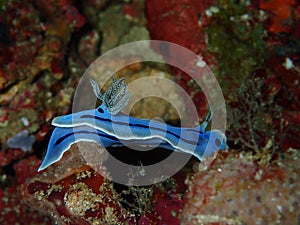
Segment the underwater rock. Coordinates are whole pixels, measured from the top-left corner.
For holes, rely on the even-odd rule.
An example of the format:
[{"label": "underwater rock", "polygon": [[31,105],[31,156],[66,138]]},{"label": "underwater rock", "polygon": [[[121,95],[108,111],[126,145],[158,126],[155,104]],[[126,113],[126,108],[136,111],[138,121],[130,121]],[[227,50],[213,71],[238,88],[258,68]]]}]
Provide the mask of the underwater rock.
[{"label": "underwater rock", "polygon": [[26,205],[22,203],[22,197],[20,192],[17,186],[10,186],[12,187],[8,187],[5,189],[0,189],[0,224],[3,225],[22,224],[27,225],[31,224],[46,225],[52,225],[51,220],[46,217],[42,216],[36,211],[32,211],[32,209]]},{"label": "underwater rock", "polygon": [[299,151],[294,150],[283,154],[281,159],[268,166],[260,166],[241,154],[232,154],[227,157],[218,157],[210,168],[206,171],[197,173],[193,178],[188,181],[190,185],[187,193],[184,198],[184,202],[183,210],[181,214],[183,224],[189,225],[222,223],[223,224],[299,224],[300,200],[300,183],[298,178],[300,177]]},{"label": "underwater rock", "polygon": [[[76,145],[72,145],[71,149],[65,154],[61,160],[35,176],[26,181],[21,187],[21,191],[24,202],[32,208],[47,216],[51,217],[55,222],[61,225],[68,224],[81,224],[85,225],[92,224],[124,224],[126,217],[130,217],[119,202],[117,194],[113,188],[112,183],[107,180],[88,166],[85,161],[82,155],[82,150],[79,152]],[[92,143],[82,143],[87,149],[86,154],[93,154],[93,150],[96,144]]]},{"label": "underwater rock", "polygon": [[122,14],[123,8],[121,5],[113,5],[105,10],[105,11],[100,12],[98,22],[99,20],[98,28],[103,34],[103,39],[101,47],[101,52],[105,52],[117,46],[118,46],[119,40],[122,36],[126,34],[130,28],[130,21],[124,19],[124,15]]}]

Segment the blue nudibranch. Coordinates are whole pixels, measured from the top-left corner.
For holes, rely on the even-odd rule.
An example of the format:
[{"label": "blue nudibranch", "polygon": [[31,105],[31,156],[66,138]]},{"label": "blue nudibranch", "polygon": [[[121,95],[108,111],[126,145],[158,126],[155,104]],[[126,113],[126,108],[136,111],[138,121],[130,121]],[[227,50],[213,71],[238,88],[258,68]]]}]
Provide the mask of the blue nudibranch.
[{"label": "blue nudibranch", "polygon": [[117,80],[113,80],[112,84],[106,92],[102,94],[96,81],[90,80],[95,96],[103,102],[98,108],[91,110],[87,110],[67,115],[57,117],[53,119],[52,125],[56,126],[50,139],[46,155],[38,171],[42,170],[61,159],[63,153],[69,149],[71,145],[80,141],[96,142],[105,147],[114,146],[119,146],[125,144],[137,146],[157,146],[171,150],[189,153],[195,156],[201,161],[215,152],[226,148],[226,138],[225,134],[218,130],[205,131],[207,125],[211,119],[210,112],[201,125],[193,128],[181,127],[176,127],[156,121],[131,117],[120,112],[127,105],[130,98],[130,94],[124,81],[124,78]]}]

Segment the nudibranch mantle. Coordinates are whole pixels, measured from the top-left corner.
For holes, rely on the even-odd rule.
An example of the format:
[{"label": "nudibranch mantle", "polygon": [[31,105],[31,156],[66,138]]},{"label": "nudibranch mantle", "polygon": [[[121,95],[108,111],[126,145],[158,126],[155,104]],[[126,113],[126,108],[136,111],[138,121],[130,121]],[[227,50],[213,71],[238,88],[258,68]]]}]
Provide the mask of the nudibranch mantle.
[{"label": "nudibranch mantle", "polygon": [[138,119],[124,114],[119,111],[126,107],[130,98],[131,97],[123,78],[119,80],[113,80],[112,84],[106,92],[102,94],[96,81],[91,80],[91,85],[93,89],[95,96],[103,102],[98,108],[90,110],[86,110],[68,115],[60,116],[53,119],[52,125],[56,126],[51,136],[45,158],[39,169],[39,171],[58,161],[62,156],[70,147],[74,143],[81,141],[95,142],[105,147],[127,144],[139,146],[157,146],[171,150],[189,153],[195,156],[201,161],[215,152],[226,148],[226,138],[225,134],[218,130],[204,131],[211,119],[210,112],[201,125],[193,128],[181,127],[176,127],[154,120]]}]

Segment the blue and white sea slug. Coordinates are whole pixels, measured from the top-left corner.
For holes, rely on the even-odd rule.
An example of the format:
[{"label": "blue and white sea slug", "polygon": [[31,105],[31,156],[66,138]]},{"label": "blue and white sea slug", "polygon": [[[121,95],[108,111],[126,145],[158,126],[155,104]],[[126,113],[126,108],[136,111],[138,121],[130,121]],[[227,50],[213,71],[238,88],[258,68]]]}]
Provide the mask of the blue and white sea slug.
[{"label": "blue and white sea slug", "polygon": [[64,152],[68,150],[72,144],[81,141],[95,142],[105,147],[123,145],[121,144],[136,146],[157,146],[171,150],[188,153],[193,155],[201,161],[215,152],[226,148],[226,136],[221,131],[217,130],[205,131],[207,125],[211,119],[211,114],[209,114],[201,125],[193,128],[181,127],[175,127],[158,121],[134,118],[119,112],[127,105],[130,98],[130,94],[124,81],[124,78],[117,80],[113,80],[112,84],[106,92],[102,95],[96,81],[90,80],[95,96],[103,102],[98,108],[91,110],[87,110],[63,116],[56,117],[52,122],[52,125],[56,126],[51,136],[45,158],[38,170],[42,170],[54,163],[60,160]]}]

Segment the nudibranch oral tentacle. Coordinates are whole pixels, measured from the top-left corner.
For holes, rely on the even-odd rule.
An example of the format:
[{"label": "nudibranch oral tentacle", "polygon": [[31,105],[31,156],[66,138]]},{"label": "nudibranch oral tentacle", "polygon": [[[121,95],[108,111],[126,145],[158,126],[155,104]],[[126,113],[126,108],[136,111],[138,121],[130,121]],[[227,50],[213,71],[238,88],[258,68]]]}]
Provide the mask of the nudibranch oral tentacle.
[{"label": "nudibranch oral tentacle", "polygon": [[207,126],[211,119],[211,113],[209,113],[202,124],[194,128],[176,127],[158,121],[143,119],[139,119],[128,116],[120,112],[127,105],[130,98],[130,94],[124,81],[124,78],[117,80],[113,80],[112,84],[106,92],[102,94],[96,81],[91,80],[91,86],[96,97],[102,101],[102,104],[96,109],[82,111],[68,115],[60,116],[53,119],[52,125],[56,126],[50,140],[45,158],[39,170],[39,171],[58,161],[71,145],[80,141],[86,141],[98,143],[105,147],[114,146],[118,146],[124,144],[155,147],[158,146],[167,149],[192,154],[201,161],[205,157],[209,156],[215,152],[226,148],[226,136],[221,131],[217,130],[205,131]]}]

